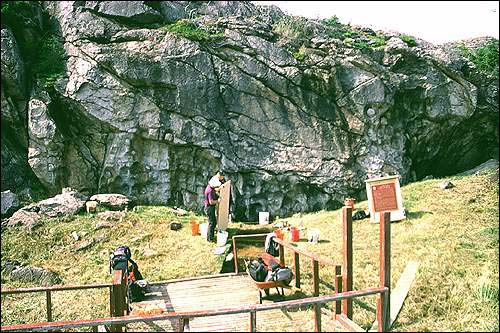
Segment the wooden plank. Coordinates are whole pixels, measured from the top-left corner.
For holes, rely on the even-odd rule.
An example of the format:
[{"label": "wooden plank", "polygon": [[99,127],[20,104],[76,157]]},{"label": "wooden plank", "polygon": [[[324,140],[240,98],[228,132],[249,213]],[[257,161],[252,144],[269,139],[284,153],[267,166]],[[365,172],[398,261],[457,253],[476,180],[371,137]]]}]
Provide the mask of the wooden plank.
[{"label": "wooden plank", "polygon": [[221,186],[219,196],[220,194],[220,198],[218,206],[217,225],[219,230],[226,230],[229,222],[229,204],[231,184],[231,180],[229,180]]},{"label": "wooden plank", "polygon": [[[406,266],[395,287],[391,292],[391,298],[390,302],[391,306],[390,315],[390,328],[396,319],[403,305],[404,301],[415,278],[419,266],[419,262],[410,261]],[[377,321],[375,321],[369,331],[376,331],[378,327]]]},{"label": "wooden plank", "polygon": [[339,315],[338,317],[337,315],[337,320],[347,331],[352,332],[365,332],[365,330],[353,321],[348,318],[344,315]]}]

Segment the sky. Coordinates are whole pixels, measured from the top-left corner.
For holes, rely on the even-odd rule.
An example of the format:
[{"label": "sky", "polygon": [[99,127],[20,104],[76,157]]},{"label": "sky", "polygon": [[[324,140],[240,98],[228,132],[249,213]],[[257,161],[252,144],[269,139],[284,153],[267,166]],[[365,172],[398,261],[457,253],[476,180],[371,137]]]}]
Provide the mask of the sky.
[{"label": "sky", "polygon": [[264,5],[274,4],[287,14],[304,16],[310,18],[319,19],[328,18],[334,15],[338,17],[340,22],[346,24],[359,25],[369,27],[375,30],[391,30],[417,37],[432,43],[438,44],[470,38],[489,36],[499,39],[499,1],[494,1],[252,1],[257,4]]}]

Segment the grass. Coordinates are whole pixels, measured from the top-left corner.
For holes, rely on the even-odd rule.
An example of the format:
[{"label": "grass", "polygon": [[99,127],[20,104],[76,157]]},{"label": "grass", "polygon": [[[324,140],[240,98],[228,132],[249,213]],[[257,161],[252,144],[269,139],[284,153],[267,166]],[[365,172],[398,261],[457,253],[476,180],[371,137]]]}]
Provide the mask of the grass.
[{"label": "grass", "polygon": [[[393,329],[397,331],[498,331],[498,280],[499,249],[498,216],[498,180],[492,181],[490,173],[470,176],[450,177],[456,187],[446,190],[438,189],[439,179],[422,181],[402,187],[404,204],[408,211],[408,220],[391,223],[392,243],[391,285],[393,288],[409,260],[418,261],[421,265]],[[48,220],[31,235],[15,228],[2,232],[2,261],[16,259],[29,264],[48,268],[60,274],[65,284],[80,284],[108,282],[110,278],[108,264],[109,251],[122,244],[128,244],[145,278],[152,281],[219,273],[222,259],[212,254],[213,246],[199,236],[194,237],[190,235],[189,220],[203,221],[203,217],[192,214],[178,218],[168,207],[141,207],[127,213],[122,222],[115,222],[112,228],[94,231],[95,217],[83,215],[61,222],[55,219]],[[371,224],[368,219],[353,222],[354,290],[378,286],[378,224]],[[297,246],[342,263],[341,210],[297,215],[281,220],[292,225],[317,228],[321,232],[319,244],[306,243],[304,233]],[[94,318],[108,314],[106,290],[102,296],[93,291],[70,291],[53,293],[54,320],[74,319],[75,313],[84,318]],[[2,325],[44,320],[45,307],[43,294],[28,297],[2,296]],[[376,297],[359,298],[354,303],[354,321],[367,329],[375,319]],[[77,253],[73,251],[76,243],[70,235],[75,230],[85,238],[107,235],[109,240]],[[301,264],[302,293],[309,296],[312,292],[310,261],[302,257]],[[271,227],[238,223],[230,224],[229,233],[257,233],[269,231]],[[327,283],[333,283],[333,270],[320,265],[320,278]],[[262,250],[249,246],[241,250],[241,256],[251,256]],[[173,220],[181,222],[184,227],[178,231],[171,231],[167,224]],[[26,285],[2,279],[2,288],[12,288]],[[320,283],[320,293],[330,292],[325,283]],[[286,252],[286,263],[290,265],[293,261],[290,251]],[[367,208],[367,201],[356,203],[356,208]],[[313,316],[304,311],[309,320]]]},{"label": "grass", "polygon": [[190,40],[201,42],[210,42],[225,35],[222,33],[218,33],[216,34],[208,32],[200,28],[196,23],[191,20],[186,19],[182,19],[161,28],[164,32],[165,31],[171,32]]},{"label": "grass", "polygon": [[404,34],[400,36],[400,39],[405,42],[408,46],[413,47],[417,45],[417,43],[414,38],[408,35],[404,35]]},{"label": "grass", "polygon": [[499,40],[490,40],[484,45],[473,50],[468,48],[463,44],[459,44],[457,47],[463,56],[467,58],[474,63],[478,70],[483,73],[488,75],[497,76],[498,78],[499,58]]}]

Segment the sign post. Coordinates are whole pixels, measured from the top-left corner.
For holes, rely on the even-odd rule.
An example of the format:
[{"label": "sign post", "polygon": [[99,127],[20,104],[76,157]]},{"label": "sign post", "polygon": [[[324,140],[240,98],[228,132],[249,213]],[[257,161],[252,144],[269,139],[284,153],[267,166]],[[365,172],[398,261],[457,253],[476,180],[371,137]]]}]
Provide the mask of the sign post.
[{"label": "sign post", "polygon": [[406,218],[399,182],[399,175],[391,176],[378,178],[374,178],[366,180],[366,188],[370,213],[370,222],[375,223],[379,223],[380,221],[379,213],[384,212],[390,212],[390,221],[398,221]]}]

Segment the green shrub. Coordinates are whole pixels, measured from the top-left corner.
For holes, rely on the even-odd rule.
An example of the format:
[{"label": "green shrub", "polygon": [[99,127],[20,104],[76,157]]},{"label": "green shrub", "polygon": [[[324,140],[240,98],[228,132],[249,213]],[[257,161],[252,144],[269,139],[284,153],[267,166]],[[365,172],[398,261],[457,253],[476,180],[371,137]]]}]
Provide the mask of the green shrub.
[{"label": "green shrub", "polygon": [[191,20],[183,19],[171,24],[162,27],[162,30],[174,33],[187,39],[200,42],[207,42],[224,36],[222,33],[218,34],[213,34],[206,31],[200,28]]},{"label": "green shrub", "polygon": [[276,23],[274,24],[273,29],[274,32],[286,38],[293,40],[302,40],[307,38],[309,29],[308,28],[307,19],[300,17],[295,17],[287,16],[282,18]]},{"label": "green shrub", "polygon": [[375,35],[377,36],[371,36],[370,39],[371,40],[370,45],[375,48],[378,47],[384,46],[386,44],[386,40],[384,36],[380,35]]},{"label": "green shrub", "polygon": [[330,18],[326,19],[323,19],[321,22],[323,25],[331,27],[336,28],[342,27],[343,25],[339,20],[337,16],[336,17],[335,15]]},{"label": "green shrub", "polygon": [[417,43],[413,37],[406,35],[401,35],[399,38],[403,41],[409,46],[412,47],[417,45]]},{"label": "green shrub", "polygon": [[57,79],[64,76],[65,72],[65,65],[66,55],[62,41],[58,36],[48,33],[46,33],[42,38],[37,48],[32,70],[34,75],[39,79],[42,86],[47,89],[53,86],[53,85]]},{"label": "green shrub", "polygon": [[293,57],[297,60],[299,61],[303,61],[306,57],[307,56],[305,52],[305,47],[303,46],[301,46],[297,52],[293,53]]},{"label": "green shrub", "polygon": [[474,63],[477,69],[481,72],[485,74],[495,75],[498,76],[499,56],[498,50],[499,48],[499,40],[491,40],[483,46],[476,49],[477,50],[472,50],[462,44],[458,45],[457,47],[461,52],[463,56],[467,58]]}]

